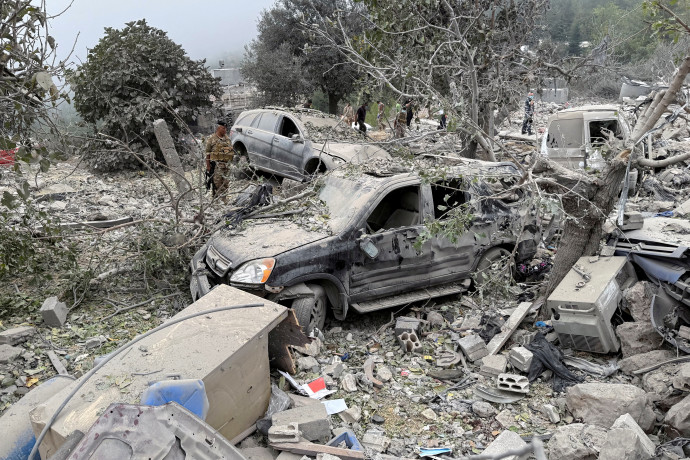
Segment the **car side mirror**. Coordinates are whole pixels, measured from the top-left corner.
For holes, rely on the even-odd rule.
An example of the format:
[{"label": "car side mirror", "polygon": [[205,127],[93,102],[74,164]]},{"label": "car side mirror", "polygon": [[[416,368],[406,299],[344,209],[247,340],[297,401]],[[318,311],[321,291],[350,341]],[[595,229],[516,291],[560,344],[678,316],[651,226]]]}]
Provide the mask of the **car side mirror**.
[{"label": "car side mirror", "polygon": [[302,139],[301,139],[299,134],[292,134],[290,138],[292,142],[298,143],[302,142]]},{"label": "car side mirror", "polygon": [[370,239],[365,237],[359,240],[359,246],[361,251],[368,257],[373,260],[379,255],[379,251],[375,244]]}]

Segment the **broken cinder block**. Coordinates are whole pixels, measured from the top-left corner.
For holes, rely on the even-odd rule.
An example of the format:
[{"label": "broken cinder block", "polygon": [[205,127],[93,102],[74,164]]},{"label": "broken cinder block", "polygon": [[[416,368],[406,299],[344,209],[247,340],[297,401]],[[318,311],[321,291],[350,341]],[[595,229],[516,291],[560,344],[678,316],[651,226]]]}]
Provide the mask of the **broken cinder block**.
[{"label": "broken cinder block", "polygon": [[59,301],[55,295],[54,297],[50,297],[45,300],[40,310],[43,320],[49,327],[62,328],[67,318],[68,309],[65,303]]},{"label": "broken cinder block", "polygon": [[31,326],[22,326],[13,328],[0,332],[0,344],[16,345],[25,342],[30,336],[34,334],[35,328]]},{"label": "broken cinder block", "polygon": [[527,377],[522,376],[514,374],[507,374],[503,373],[498,376],[497,381],[497,385],[498,389],[508,391],[525,394],[529,393],[529,381]]},{"label": "broken cinder block", "polygon": [[477,334],[469,334],[458,341],[460,348],[470,361],[475,361],[488,355],[488,351],[486,347],[486,343]]},{"label": "broken cinder block", "polygon": [[331,433],[326,407],[322,404],[315,404],[291,409],[273,414],[272,419],[273,425],[288,425],[292,423],[296,423],[304,438],[310,441],[321,440],[325,441],[330,439]]},{"label": "broken cinder block", "polygon": [[533,353],[525,347],[519,346],[511,349],[508,356],[508,360],[513,367],[523,372],[528,373],[532,363],[533,357]]},{"label": "broken cinder block", "polygon": [[507,358],[502,355],[489,355],[482,358],[482,362],[479,373],[488,377],[497,377],[502,374],[506,371],[507,363]]},{"label": "broken cinder block", "polygon": [[404,332],[397,337],[399,343],[401,347],[406,353],[410,353],[421,352],[423,346],[419,340],[418,335],[414,332]]},{"label": "broken cinder block", "polygon": [[293,422],[286,425],[272,425],[268,431],[268,438],[270,443],[294,443],[300,441],[300,432],[298,423]]}]

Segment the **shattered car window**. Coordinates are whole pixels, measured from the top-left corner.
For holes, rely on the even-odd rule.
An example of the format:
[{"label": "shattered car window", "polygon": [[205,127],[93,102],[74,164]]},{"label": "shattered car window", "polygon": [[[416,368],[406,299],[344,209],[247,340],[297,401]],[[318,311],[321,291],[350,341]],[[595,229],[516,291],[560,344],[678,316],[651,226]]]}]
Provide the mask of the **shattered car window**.
[{"label": "shattered car window", "polygon": [[557,119],[552,122],[548,129],[548,136],[546,142],[548,148],[580,148],[583,144],[583,125],[581,119]]},{"label": "shattered car window", "polygon": [[370,234],[385,230],[415,225],[419,223],[419,186],[408,186],[391,191],[376,207],[367,220],[367,230]]},{"label": "shattered car window", "polygon": [[456,179],[437,183],[431,185],[434,208],[434,215],[435,219],[443,219],[453,209],[467,202],[463,184],[461,180]]},{"label": "shattered car window", "polygon": [[344,230],[354,215],[357,208],[361,207],[361,203],[366,203],[374,192],[371,187],[363,187],[359,181],[333,176],[329,176],[326,180],[324,186],[319,195],[320,200],[326,204],[329,214],[329,225],[332,231],[336,233]]}]

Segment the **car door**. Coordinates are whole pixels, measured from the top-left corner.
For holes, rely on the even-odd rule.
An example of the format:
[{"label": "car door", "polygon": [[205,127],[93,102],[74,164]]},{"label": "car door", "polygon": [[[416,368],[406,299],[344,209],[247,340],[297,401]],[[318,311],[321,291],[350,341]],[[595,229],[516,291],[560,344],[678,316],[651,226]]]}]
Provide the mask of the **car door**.
[{"label": "car door", "polygon": [[[303,170],[305,143],[304,135],[292,118],[286,115],[281,115],[277,126],[277,130],[273,138],[273,146],[271,152],[271,167],[280,174],[298,180],[302,180],[304,171]],[[298,138],[294,138],[295,134]]]},{"label": "car door", "polygon": [[426,287],[429,281],[428,271],[431,258],[430,242],[420,239],[424,230],[420,211],[423,207],[419,184],[396,187],[388,190],[378,203],[373,206],[363,225],[366,229],[365,233],[360,237],[358,243],[360,247],[356,252],[355,259],[350,272],[350,297],[353,302],[366,300],[409,291]]},{"label": "car door", "polygon": [[252,123],[252,127],[248,131],[248,135],[252,140],[252,145],[251,150],[254,156],[250,155],[250,161],[255,167],[269,171],[273,170],[271,163],[271,153],[273,146],[273,139],[280,116],[276,112],[265,111]]},{"label": "car door", "polygon": [[465,230],[463,226],[465,216],[470,216],[469,201],[466,184],[460,179],[447,179],[423,186],[423,191],[430,199],[433,204],[433,211],[429,218],[436,221],[439,228],[447,228],[452,231],[446,232],[442,231],[436,232],[430,237],[432,259],[429,271],[430,285],[435,285],[453,282],[466,278],[473,268],[478,245],[488,224],[481,219],[472,219],[472,222],[468,222],[477,233]]}]

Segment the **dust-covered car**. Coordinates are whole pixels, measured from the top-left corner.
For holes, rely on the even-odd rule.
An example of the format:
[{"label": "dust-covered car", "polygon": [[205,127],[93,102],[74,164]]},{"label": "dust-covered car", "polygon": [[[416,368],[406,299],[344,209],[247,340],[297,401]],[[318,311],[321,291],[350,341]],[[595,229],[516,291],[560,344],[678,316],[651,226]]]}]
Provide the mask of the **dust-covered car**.
[{"label": "dust-covered car", "polygon": [[573,169],[591,169],[600,170],[604,168],[606,161],[603,154],[605,145],[609,136],[623,140],[627,140],[631,132],[629,124],[617,106],[608,105],[593,105],[567,109],[554,114],[548,119],[546,132],[542,139],[541,153],[566,167]]},{"label": "dust-covered car", "polygon": [[300,181],[308,180],[316,173],[332,170],[346,163],[360,164],[372,159],[391,159],[385,150],[369,144],[342,142],[331,140],[316,142],[307,128],[308,124],[320,128],[334,128],[338,122],[335,118],[320,116],[310,116],[308,112],[301,114],[271,108],[245,111],[240,114],[230,131],[231,142],[238,156],[246,158],[251,168]]},{"label": "dust-covered car", "polygon": [[245,221],[237,227],[217,231],[191,261],[191,290],[194,301],[221,282],[293,307],[302,326],[322,328],[328,309],[339,319],[343,319],[351,308],[359,312],[368,312],[424,299],[462,292],[470,286],[473,273],[487,269],[501,260],[520,262],[533,256],[540,236],[535,207],[528,191],[519,186],[520,175],[514,164],[462,160],[461,165],[444,168],[442,178],[434,179],[416,172],[388,174],[353,171],[354,167],[342,168],[322,178],[318,194],[295,204],[297,215]]}]

